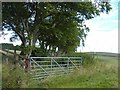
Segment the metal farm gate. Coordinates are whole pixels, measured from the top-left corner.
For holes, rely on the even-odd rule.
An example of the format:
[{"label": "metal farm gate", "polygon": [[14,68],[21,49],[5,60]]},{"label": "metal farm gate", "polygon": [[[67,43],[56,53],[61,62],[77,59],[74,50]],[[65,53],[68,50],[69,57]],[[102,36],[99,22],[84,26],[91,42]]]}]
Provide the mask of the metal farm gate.
[{"label": "metal farm gate", "polygon": [[81,66],[82,62],[82,58],[80,57],[30,57],[30,73],[32,74],[32,78],[35,79],[39,79],[48,77],[50,75],[56,74],[54,75],[64,74],[72,72],[75,68],[79,68]]}]

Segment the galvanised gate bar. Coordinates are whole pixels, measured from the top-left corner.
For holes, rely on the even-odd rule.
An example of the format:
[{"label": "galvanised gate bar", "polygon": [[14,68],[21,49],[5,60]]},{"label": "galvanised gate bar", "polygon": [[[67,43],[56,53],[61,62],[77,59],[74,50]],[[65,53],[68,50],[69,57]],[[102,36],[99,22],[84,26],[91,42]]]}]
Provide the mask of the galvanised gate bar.
[{"label": "galvanised gate bar", "polygon": [[49,77],[47,76],[51,75],[55,74],[53,75],[66,74],[72,72],[75,68],[79,68],[82,64],[82,58],[80,57],[30,57],[30,73],[33,75],[31,75],[33,79],[39,79]]}]

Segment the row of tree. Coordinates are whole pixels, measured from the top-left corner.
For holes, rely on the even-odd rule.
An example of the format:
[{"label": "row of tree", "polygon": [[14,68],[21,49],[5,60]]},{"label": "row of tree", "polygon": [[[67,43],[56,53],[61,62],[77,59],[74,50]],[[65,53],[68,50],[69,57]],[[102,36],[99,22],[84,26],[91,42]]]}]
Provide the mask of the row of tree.
[{"label": "row of tree", "polygon": [[95,16],[99,16],[101,12],[105,12],[108,13],[111,9],[109,2],[102,2],[101,0],[97,2],[49,2],[39,2],[41,3],[35,2],[8,2],[10,3],[4,2],[2,4],[2,31],[6,30],[11,31],[11,30],[14,31],[14,35],[11,37],[11,41],[13,41],[19,38],[22,42],[21,46],[22,48],[22,54],[27,55],[25,54],[31,55],[32,52],[35,48],[36,42],[39,46],[39,48],[45,52],[47,52],[49,51],[55,54],[56,52],[58,53],[57,55],[65,53],[74,52],[78,46],[83,45],[87,34],[89,32],[89,28],[84,24],[85,20],[88,20],[94,18]]}]

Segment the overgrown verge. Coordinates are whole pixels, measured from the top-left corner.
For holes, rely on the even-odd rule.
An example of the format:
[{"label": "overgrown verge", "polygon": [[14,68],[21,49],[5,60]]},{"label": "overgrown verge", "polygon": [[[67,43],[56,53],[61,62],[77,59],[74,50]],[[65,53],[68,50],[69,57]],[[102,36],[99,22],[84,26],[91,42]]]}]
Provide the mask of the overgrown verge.
[{"label": "overgrown verge", "polygon": [[[45,80],[39,80],[41,81],[37,80],[33,80],[32,81],[31,76],[30,74],[25,72],[22,68],[18,67],[15,68],[10,66],[14,66],[9,63],[10,64],[8,64],[3,64],[2,67],[2,77],[3,75],[2,79],[3,83],[2,81],[2,87],[5,88],[44,88],[44,85],[45,87],[47,83],[41,82],[43,81]],[[93,57],[90,56],[86,54],[75,54],[72,56],[78,56],[76,57],[81,56],[82,56],[83,62],[83,66],[87,65],[88,64],[93,64],[92,61],[93,61]],[[70,56],[70,55],[71,54],[67,55]]]},{"label": "overgrown verge", "polygon": [[[82,56],[83,60],[83,64],[80,68],[75,70],[71,73],[57,76],[58,75],[52,75],[45,79],[39,80],[32,80],[30,74],[25,72],[24,70],[18,67],[16,69],[12,68],[10,68],[7,64],[3,64],[3,68],[2,69],[3,73],[2,74],[3,78],[2,87],[5,88],[114,88],[118,87],[118,77],[117,64],[117,60],[107,60],[109,61],[94,59],[95,58],[91,55],[83,54],[78,54],[78,56]],[[76,55],[73,56],[77,56],[77,53]]]},{"label": "overgrown verge", "polygon": [[41,87],[41,83],[38,82],[40,81],[36,81],[32,80],[31,75],[23,70],[24,69],[18,68],[20,67],[14,68],[9,68],[11,67],[5,64],[3,64],[2,67],[3,67],[2,70],[2,88],[38,88],[39,87],[40,88]]},{"label": "overgrown verge", "polygon": [[81,67],[81,68],[77,70],[77,68],[73,73],[57,76],[51,76],[48,78],[43,80],[44,86],[44,87],[49,88],[117,88],[118,86],[118,74],[117,67],[112,67],[102,61],[95,61],[97,62],[93,65],[88,66],[88,65],[85,67]]}]

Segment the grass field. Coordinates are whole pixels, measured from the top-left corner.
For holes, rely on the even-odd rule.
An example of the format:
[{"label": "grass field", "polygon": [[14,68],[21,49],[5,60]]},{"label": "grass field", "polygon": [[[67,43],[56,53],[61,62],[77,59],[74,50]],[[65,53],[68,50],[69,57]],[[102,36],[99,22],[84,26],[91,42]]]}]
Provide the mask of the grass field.
[{"label": "grass field", "polygon": [[37,81],[30,84],[30,88],[118,88],[118,62],[117,57],[112,57],[112,58],[108,56],[97,56],[96,59],[96,61],[93,65],[83,66],[79,69],[74,70],[74,72],[72,73],[56,76],[57,75],[51,76],[50,76],[47,78],[39,81],[38,79]]},{"label": "grass field", "polygon": [[2,54],[0,52],[0,90],[2,87]]},{"label": "grass field", "polygon": [[[24,81],[25,79],[25,77],[21,78],[23,79],[23,82],[24,84],[22,84],[21,88],[117,88],[118,86],[118,61],[117,57],[112,55],[113,56],[105,55],[99,55],[95,56],[96,58],[96,60],[94,64],[85,66],[80,66],[82,67],[73,71],[75,72],[71,73],[57,76],[49,76],[48,78],[40,80],[29,80],[28,78],[28,81]],[[27,83],[26,85],[24,82],[28,82]],[[18,71],[17,71],[17,72],[21,73]],[[13,75],[15,73],[14,71]]]},{"label": "grass field", "polygon": [[97,60],[95,64],[91,66],[82,67],[78,70],[76,70],[72,73],[67,75],[55,76],[50,76],[49,78],[45,79],[42,81],[44,86],[44,87],[49,88],[117,88],[118,86],[118,62],[117,57],[101,56],[97,56]]},{"label": "grass field", "polygon": [[2,70],[1,65],[0,63],[0,90],[2,87],[2,72],[1,74]]}]

